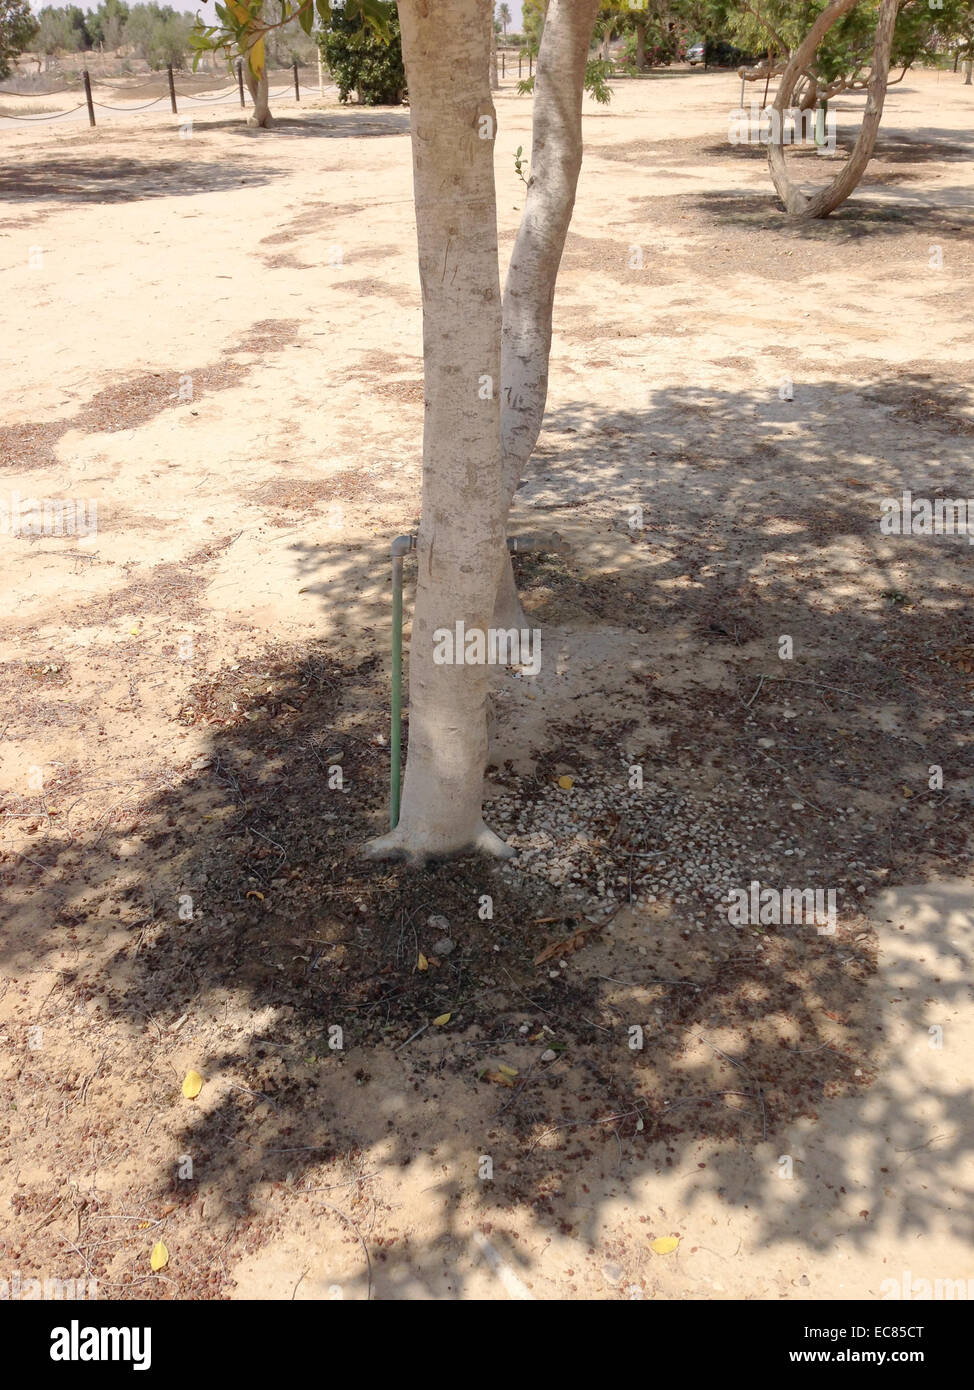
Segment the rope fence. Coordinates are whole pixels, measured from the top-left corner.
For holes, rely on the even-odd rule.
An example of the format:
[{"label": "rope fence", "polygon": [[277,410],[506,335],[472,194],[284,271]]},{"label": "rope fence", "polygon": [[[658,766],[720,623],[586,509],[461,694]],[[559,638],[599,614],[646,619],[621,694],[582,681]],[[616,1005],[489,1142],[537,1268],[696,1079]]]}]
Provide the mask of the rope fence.
[{"label": "rope fence", "polygon": [[77,106],[61,112],[37,115],[12,116],[5,113],[0,112],[0,118],[18,121],[38,121],[62,119],[64,117],[73,114],[77,111],[83,109],[86,103],[82,102]]},{"label": "rope fence", "polygon": [[[236,91],[242,109],[246,104],[242,66],[238,60],[236,71],[237,85],[211,96],[197,96],[188,92],[176,91],[172,65],[166,68],[169,92],[144,103],[134,106],[112,105],[94,101],[90,74],[87,69],[81,70],[85,101],[67,110],[50,113],[17,115],[0,111],[0,119],[26,122],[60,120],[87,107],[90,127],[96,125],[95,108],[127,114],[146,110],[168,100],[173,114],[178,114],[177,98],[202,104],[224,103],[231,99]],[[115,91],[129,91],[134,94],[141,88],[155,84],[159,79],[152,79],[133,87],[122,87],[96,79],[96,85]],[[55,95],[63,95],[71,89],[63,87],[48,92],[18,93],[0,93],[0,100],[4,96],[22,96],[26,99]],[[296,61],[292,67],[294,99],[300,102],[299,65]],[[283,87],[280,91],[268,92],[268,100],[277,100],[289,93],[291,87]]]},{"label": "rope fence", "polygon": [[148,108],[166,100],[166,98],[161,96],[147,103],[136,106],[123,106],[108,105],[98,102],[93,102],[93,105],[101,109],[128,112],[132,112],[149,109]]}]

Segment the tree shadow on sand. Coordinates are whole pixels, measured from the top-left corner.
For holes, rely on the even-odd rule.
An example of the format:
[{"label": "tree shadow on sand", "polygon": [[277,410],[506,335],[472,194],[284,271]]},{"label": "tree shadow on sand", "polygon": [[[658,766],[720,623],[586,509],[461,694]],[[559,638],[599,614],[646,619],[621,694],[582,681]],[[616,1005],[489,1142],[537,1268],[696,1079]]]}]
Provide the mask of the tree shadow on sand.
[{"label": "tree shadow on sand", "polygon": [[[205,751],[144,803],[69,834],[61,826],[74,787],[53,785],[14,822],[36,827],[21,852],[5,855],[5,973],[55,972],[43,1010],[23,1022],[17,1106],[8,1142],[34,1166],[19,1207],[32,1228],[76,1173],[86,1144],[105,1145],[113,1179],[86,1202],[68,1241],[54,1222],[15,1250],[20,1263],[78,1263],[131,1296],[207,1296],[227,1291],[229,1260],[254,1257],[301,1221],[320,1232],[315,1289],[339,1281],[346,1297],[464,1295],[471,1229],[494,1226],[517,1273],[530,1284],[546,1271],[515,1239],[528,1229],[606,1255],[609,1213],[636,1203],[641,1235],[669,1234],[646,1188],[704,1155],[687,1201],[718,1199],[757,1222],[753,1256],[795,1240],[811,1251],[874,1249],[879,1220],[920,1236],[949,1212],[959,1236],[974,1238],[973,1194],[944,1189],[940,1175],[968,1157],[974,1126],[971,1087],[947,1085],[911,1056],[892,1064],[883,1044],[893,1002],[876,977],[876,952],[898,928],[869,907],[896,885],[921,885],[964,868],[971,809],[971,648],[965,541],[881,536],[878,499],[966,478],[966,444],[942,419],[910,413],[929,383],[896,381],[856,398],[837,383],[799,389],[793,402],[694,388],[655,393],[643,412],[553,411],[517,502],[514,529],[557,528],[563,547],[518,559],[528,612],[542,627],[549,655],[534,686],[516,671],[496,672],[497,739],[487,781],[491,823],[520,842],[515,867],[465,860],[416,873],[359,859],[362,842],[383,828],[387,787],[388,593],[360,594],[361,579],[386,567],[389,536],[354,551],[337,541],[295,551],[295,575],[327,607],[355,605],[362,622],[357,652],[325,643],[249,655],[197,681],[178,718],[205,737]],[[810,926],[733,928],[719,915],[723,891],[754,879],[836,889],[839,925],[832,936]],[[923,951],[895,958],[895,990],[949,1013],[971,1000],[969,976],[932,907]],[[178,1254],[167,1286],[119,1259],[96,1218],[119,1211],[145,1213]],[[791,1188],[770,1181],[786,1127],[812,1121],[818,1157]],[[76,1084],[64,1075],[58,1039],[87,1030],[92,1064]],[[420,1225],[386,1209],[413,1181],[433,1205]],[[191,1062],[207,1080],[198,1103],[180,1100],[179,1081]],[[47,1026],[45,1048],[28,1051],[27,1022]],[[928,763],[950,769],[944,791],[927,787]],[[937,438],[939,463],[920,466],[918,444]],[[793,635],[797,660],[778,659],[780,634]],[[649,1289],[629,1248],[619,1261]],[[552,881],[560,855],[578,877]],[[610,932],[603,884],[620,910]],[[643,529],[629,527],[632,505],[645,505]],[[630,766],[643,767],[644,789],[629,788]]]}]

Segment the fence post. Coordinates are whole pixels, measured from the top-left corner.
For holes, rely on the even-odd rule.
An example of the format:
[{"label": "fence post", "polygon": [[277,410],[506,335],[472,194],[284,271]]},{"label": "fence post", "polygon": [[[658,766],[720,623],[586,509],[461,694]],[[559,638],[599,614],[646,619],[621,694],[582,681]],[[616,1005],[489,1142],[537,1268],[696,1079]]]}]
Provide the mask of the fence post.
[{"label": "fence post", "polygon": [[83,81],[86,101],[88,110],[89,122],[90,126],[94,127],[96,123],[91,91],[90,80],[88,69],[83,69]]},{"label": "fence post", "polygon": [[294,88],[296,101],[300,101],[298,66],[297,60],[293,65]]},{"label": "fence post", "polygon": [[237,70],[238,83],[240,104],[242,108],[245,106],[244,95],[243,75],[242,70],[242,60],[238,59],[236,64]]},{"label": "fence post", "polygon": [[503,79],[506,75],[506,71],[505,54],[502,50],[501,55],[501,75]]},{"label": "fence post", "polygon": [[172,113],[177,115],[176,95],[175,95],[173,71],[172,65],[170,63],[167,67],[169,89]]},{"label": "fence post", "polygon": [[520,80],[522,73],[522,56],[519,52],[518,59],[518,76]]},{"label": "fence post", "polygon": [[529,53],[529,79],[533,74],[533,55]]}]

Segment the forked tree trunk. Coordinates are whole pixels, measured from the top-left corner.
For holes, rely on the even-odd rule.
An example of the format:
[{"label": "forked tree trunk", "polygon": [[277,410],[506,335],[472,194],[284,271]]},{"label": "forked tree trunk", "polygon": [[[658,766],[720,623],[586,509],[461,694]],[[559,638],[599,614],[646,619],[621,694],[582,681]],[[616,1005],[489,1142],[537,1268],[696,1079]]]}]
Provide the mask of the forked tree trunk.
[{"label": "forked tree trunk", "polygon": [[[851,155],[831,183],[814,194],[806,194],[791,177],[787,167],[783,142],[770,140],[768,149],[771,174],[776,189],[789,214],[803,220],[827,217],[855,190],[872,156],[882,115],[888,79],[890,56],[900,0],[882,0],[876,32],[867,103],[859,133]],[[827,9],[821,13],[806,38],[795,52],[782,78],[773,107],[779,114],[779,132],[783,134],[783,113],[789,108],[793,92],[801,72],[811,64],[824,35],[858,0],[834,0]]]},{"label": "forked tree trunk", "polygon": [[255,78],[246,57],[243,60],[243,74],[254,108],[248,119],[248,125],[265,128],[273,124],[273,118],[269,109],[269,87],[266,61],[259,78]]},{"label": "forked tree trunk", "polygon": [[404,857],[414,862],[476,849],[500,855],[512,853],[482,820],[483,773],[487,758],[487,665],[436,664],[433,635],[441,628],[453,633],[458,622],[486,634],[495,600],[503,539],[500,432],[501,310],[493,162],[496,122],[488,78],[493,5],[480,0],[399,0],[403,57],[408,82],[420,277],[423,303],[425,394],[422,506],[418,540],[418,575],[409,664],[409,746],[398,827],[368,846],[373,857]]},{"label": "forked tree trunk", "polygon": [[[549,0],[536,71],[530,171],[524,209],[506,279],[503,306],[501,433],[503,449],[503,485],[502,514],[506,520],[514,494],[539,437],[546,405],[555,285],[573,210],[582,157],[582,107],[585,68],[600,0]],[[526,626],[509,555],[504,551],[494,622],[497,627]]]}]

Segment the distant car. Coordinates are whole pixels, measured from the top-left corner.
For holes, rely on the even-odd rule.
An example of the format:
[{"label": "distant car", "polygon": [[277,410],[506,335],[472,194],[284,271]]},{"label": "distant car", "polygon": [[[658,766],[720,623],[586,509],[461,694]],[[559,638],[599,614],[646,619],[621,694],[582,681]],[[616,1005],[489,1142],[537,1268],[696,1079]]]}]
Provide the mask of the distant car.
[{"label": "distant car", "polygon": [[706,56],[706,46],[702,42],[691,45],[687,50],[686,57],[689,64],[693,66],[699,63],[704,63]]}]

